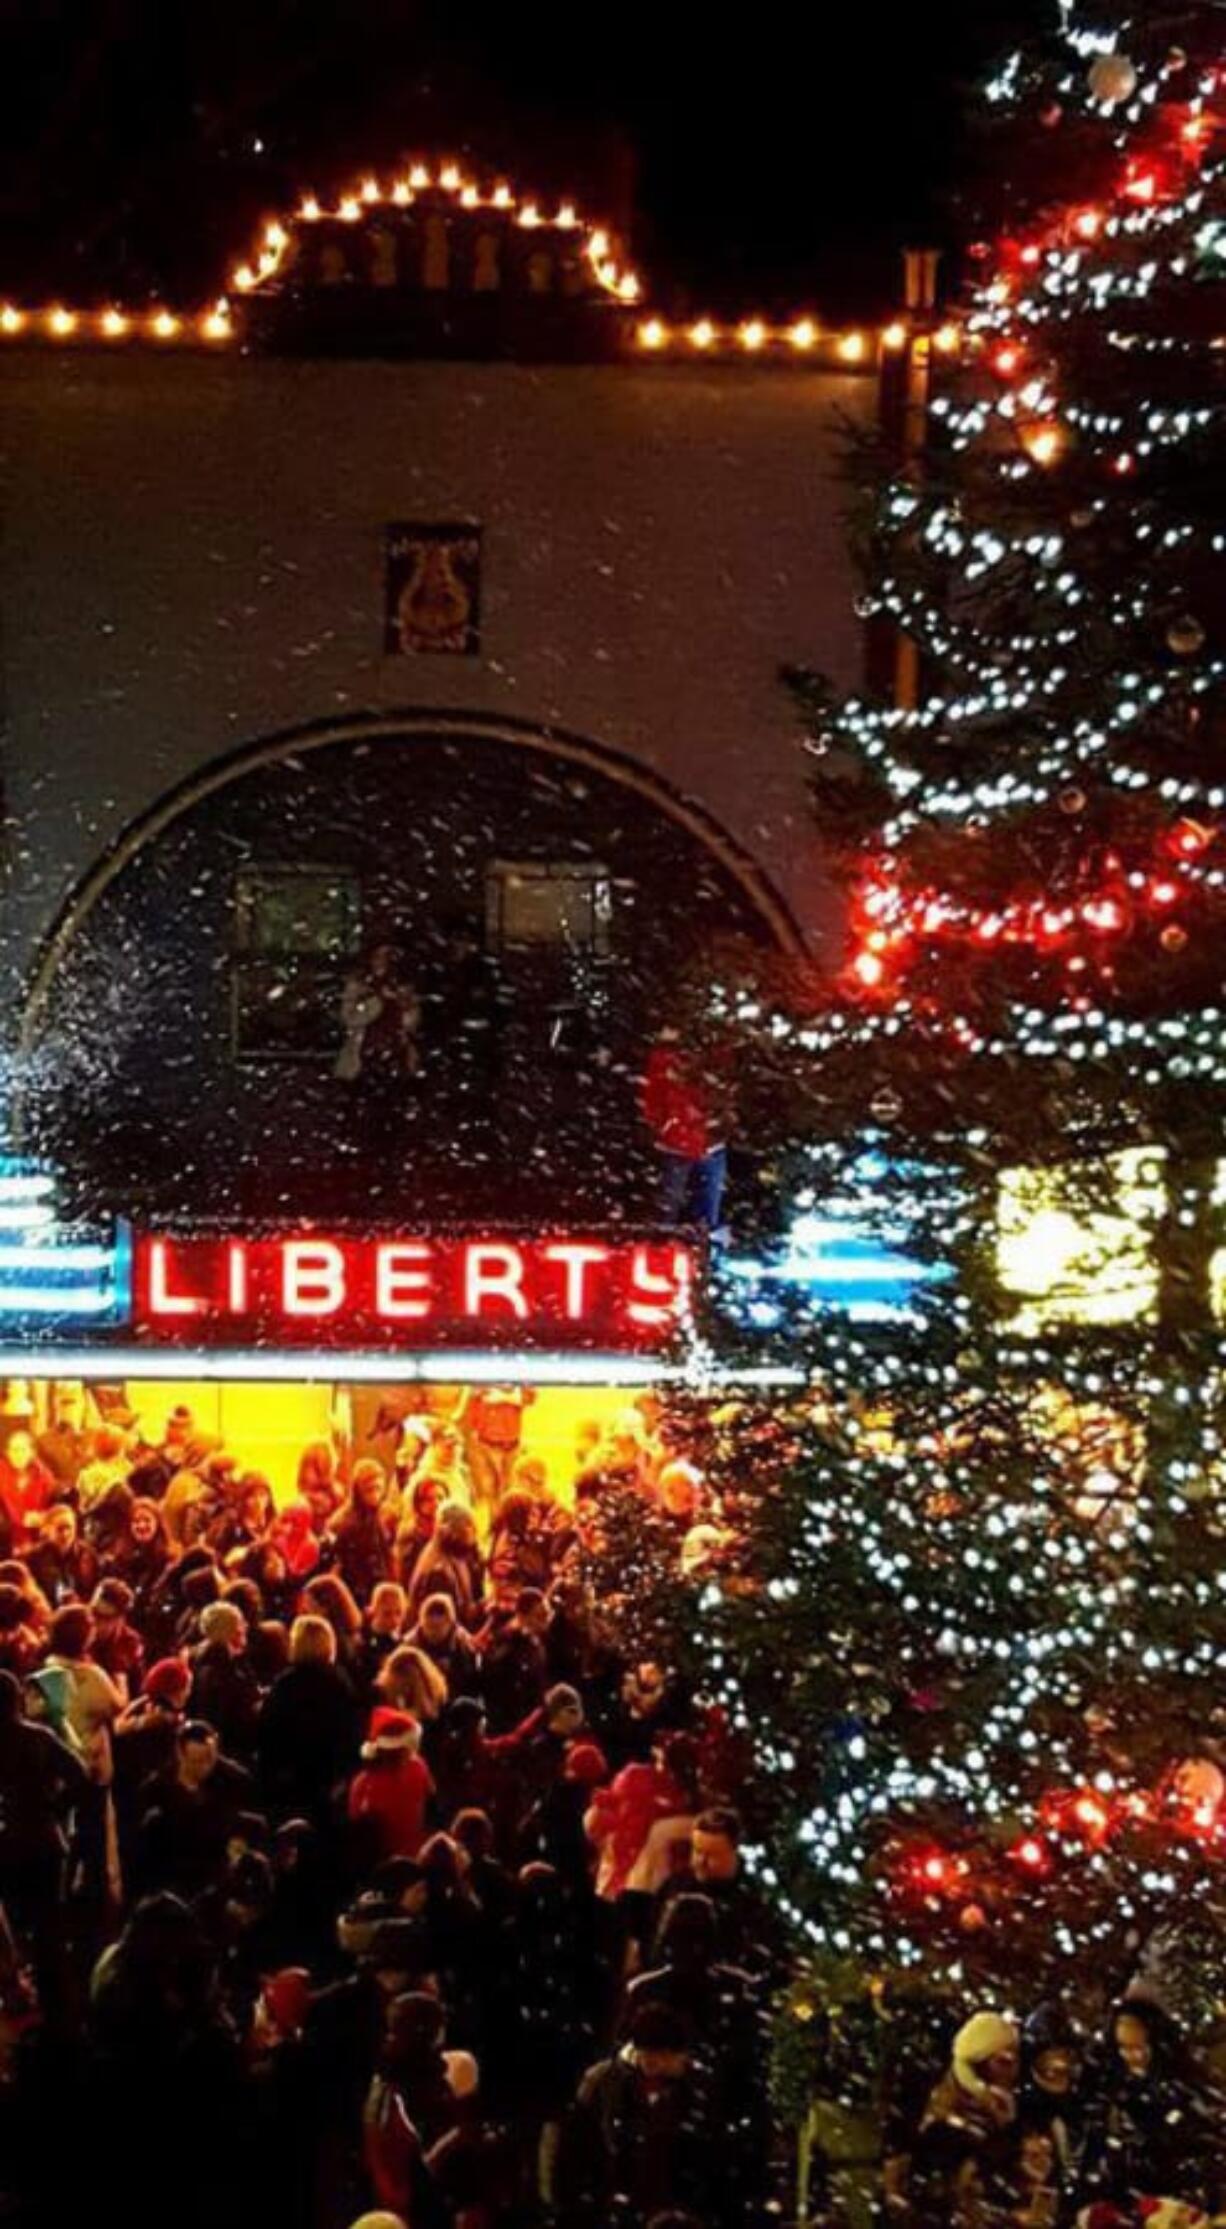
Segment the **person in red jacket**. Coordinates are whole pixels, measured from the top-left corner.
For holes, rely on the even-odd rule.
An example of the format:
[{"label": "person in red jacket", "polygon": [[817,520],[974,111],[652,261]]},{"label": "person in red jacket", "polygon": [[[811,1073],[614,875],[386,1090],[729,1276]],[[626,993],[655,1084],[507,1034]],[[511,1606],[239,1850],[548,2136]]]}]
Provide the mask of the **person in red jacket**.
[{"label": "person in red jacket", "polygon": [[701,1061],[682,1045],[677,1030],[663,1028],[650,1051],[641,1084],[640,1107],[660,1160],[658,1204],[662,1219],[669,1224],[692,1222],[713,1231],[719,1226],[727,1169],[727,1127],[723,1118],[721,1081],[711,1062]]},{"label": "person in red jacket", "polygon": [[37,1531],[37,1521],[49,1507],[57,1491],[53,1475],[37,1456],[32,1434],[23,1428],[12,1434],[0,1459],[0,1500],[16,1552],[25,1546]]},{"label": "person in red jacket", "polygon": [[370,1839],[370,1861],[375,1864],[392,1857],[416,1857],[425,1838],[427,1809],[434,1792],[434,1780],[420,1753],[421,1727],[414,1715],[381,1704],[372,1711],[368,1740],[363,1746],[364,1768],[352,1779],[348,1803],[349,1817]]}]

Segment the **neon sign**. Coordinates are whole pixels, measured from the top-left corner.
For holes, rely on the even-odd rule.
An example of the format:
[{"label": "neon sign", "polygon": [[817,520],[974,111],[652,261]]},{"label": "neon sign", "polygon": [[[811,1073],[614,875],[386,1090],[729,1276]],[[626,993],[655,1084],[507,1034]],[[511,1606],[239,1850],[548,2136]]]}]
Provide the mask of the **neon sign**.
[{"label": "neon sign", "polygon": [[139,1337],[157,1344],[346,1348],[379,1346],[603,1348],[630,1352],[663,1347],[689,1320],[697,1268],[692,1248],[669,1239],[616,1239],[556,1234],[534,1236],[364,1235],[296,1231],[261,1236],[137,1233],[133,1253],[133,1322]]}]

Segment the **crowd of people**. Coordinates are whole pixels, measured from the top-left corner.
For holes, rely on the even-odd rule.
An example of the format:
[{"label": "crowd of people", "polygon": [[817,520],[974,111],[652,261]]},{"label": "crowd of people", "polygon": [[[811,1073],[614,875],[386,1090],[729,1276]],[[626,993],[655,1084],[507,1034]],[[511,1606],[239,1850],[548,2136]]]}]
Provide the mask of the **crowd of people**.
[{"label": "crowd of people", "polygon": [[59,2229],[108,2192],[125,2223],[288,2223],[342,2229],[369,2211],[420,2229],[520,2224],[735,2229],[759,2219],[775,2194],[764,2028],[781,1961],[769,1910],[746,1879],[720,1726],[658,1665],[629,1660],[584,1574],[584,1542],[610,1496],[642,1495],[683,1546],[701,1512],[702,1482],[653,1398],[582,1436],[564,1498],[487,1392],[484,1408],[401,1416],[385,1459],[308,1447],[287,1500],[180,1408],[149,1436],[126,1415],[88,1422],[69,1388],[45,1430],[9,1429],[0,1468],[0,2221]]},{"label": "crowd of people", "polygon": [[1188,2229],[1216,2217],[1226,2201],[1226,2119],[1222,2094],[1157,1995],[1137,1985],[1112,2007],[1099,2033],[1089,2035],[1069,2008],[1055,2001],[1040,2003],[1022,2022],[992,2009],[979,2010],[955,2029],[944,2073],[929,2087],[923,2052],[902,2053],[886,2118],[883,2190],[886,2219],[918,2229],[1053,2229],[1072,2222],[1085,2229]]},{"label": "crowd of people", "polygon": [[[721,1516],[683,1422],[650,1393],[606,1427],[584,1428],[564,1495],[522,1441],[524,1389],[498,1389],[382,1419],[386,1458],[309,1446],[287,1500],[179,1408],[151,1438],[123,1413],[87,1423],[70,1388],[44,1430],[9,1428],[0,1468],[0,2225],[59,2229],[106,2198],[133,2229],[282,2224],[329,2229],[762,2229],[795,2199],[789,2152],[769,2107],[770,2025],[789,1952],[743,1858],[741,1757],[723,1722],[664,1664],[640,1661],[590,1580],[592,1544],[614,1505],[672,1533],[679,1565]],[[1163,2205],[1213,2211],[1226,2202],[1217,2098],[1158,2003],[1133,1994],[1091,2045],[1057,2005],[1024,2022],[982,2009],[956,2030],[946,2071],[920,2048],[898,2060],[882,2119],[884,2219],[906,2229],[1139,2229]]]}]

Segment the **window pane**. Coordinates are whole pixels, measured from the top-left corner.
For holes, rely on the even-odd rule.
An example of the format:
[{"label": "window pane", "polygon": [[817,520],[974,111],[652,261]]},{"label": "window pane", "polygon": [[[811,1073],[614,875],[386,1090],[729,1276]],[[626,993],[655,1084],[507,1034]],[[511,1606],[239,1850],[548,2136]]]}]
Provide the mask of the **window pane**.
[{"label": "window pane", "polygon": [[340,1046],[340,981],[333,967],[294,960],[245,960],[235,964],[233,1048],[237,1058],[275,1058],[325,1061],[334,1058]]},{"label": "window pane", "polygon": [[284,955],[294,954],[347,955],[356,949],[360,931],[360,887],[355,876],[335,869],[241,869],[236,886],[238,945],[244,951]]},{"label": "window pane", "polygon": [[612,886],[607,870],[599,866],[496,862],[487,871],[487,917],[492,943],[505,949],[519,947],[552,947],[604,955],[608,951],[612,913]]}]

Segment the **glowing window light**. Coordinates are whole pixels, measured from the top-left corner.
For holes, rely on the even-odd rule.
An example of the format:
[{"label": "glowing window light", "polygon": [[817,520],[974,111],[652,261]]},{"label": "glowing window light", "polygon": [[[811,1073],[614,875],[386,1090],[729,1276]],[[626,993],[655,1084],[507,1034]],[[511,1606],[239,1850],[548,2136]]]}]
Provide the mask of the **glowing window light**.
[{"label": "glowing window light", "polygon": [[815,344],[818,337],[818,327],[813,319],[806,317],[798,320],[789,328],[788,339],[793,348],[802,352],[811,349]]},{"label": "glowing window light", "polygon": [[112,308],[104,312],[100,320],[100,329],[106,338],[120,338],[127,334],[131,327],[131,320],[117,309]]},{"label": "glowing window light", "polygon": [[884,328],[882,334],[882,345],[893,354],[905,348],[908,335],[908,328],[902,320],[896,320]]},{"label": "glowing window light", "polygon": [[322,213],[320,204],[317,198],[312,195],[304,198],[299,207],[298,215],[301,221],[312,223],[319,220]]},{"label": "glowing window light", "polygon": [[852,332],[845,335],[840,342],[838,352],[841,359],[848,363],[858,363],[864,360],[867,348],[865,336],[858,332]]},{"label": "glowing window light", "polygon": [[26,321],[26,314],[11,304],[6,304],[0,311],[0,330],[9,335],[18,333],[24,328]]},{"label": "glowing window light", "polygon": [[766,327],[761,319],[752,319],[747,321],[739,328],[738,335],[741,346],[749,352],[754,352],[761,349],[766,339]]},{"label": "glowing window light", "polygon": [[478,188],[474,185],[468,184],[461,189],[460,196],[461,206],[468,211],[477,208],[480,203],[480,196]]},{"label": "glowing window light", "polygon": [[715,326],[710,319],[699,319],[689,330],[689,340],[694,347],[704,351],[712,345],[716,336]]},{"label": "glowing window light", "polygon": [[76,331],[79,320],[76,313],[62,307],[57,307],[48,312],[47,323],[49,331],[57,338],[68,337]]},{"label": "glowing window light", "polygon": [[539,228],[543,221],[539,209],[534,203],[528,202],[521,207],[518,213],[517,222],[522,229],[534,229]]},{"label": "glowing window light", "polygon": [[150,322],[150,330],[157,339],[169,339],[174,337],[180,332],[180,320],[168,311],[164,310],[157,313]]},{"label": "glowing window light", "polygon": [[554,222],[558,229],[565,230],[574,230],[578,223],[577,212],[573,204],[565,203],[559,207]]},{"label": "glowing window light", "polygon": [[360,190],[362,201],[368,205],[377,204],[381,198],[381,188],[378,180],[373,177],[368,177],[363,183]]},{"label": "glowing window light", "polygon": [[202,316],[200,323],[200,332],[206,340],[215,341],[228,340],[232,335],[233,330],[226,310],[220,306]]},{"label": "glowing window light", "polygon": [[638,337],[641,346],[649,350],[657,350],[665,345],[668,337],[666,328],[659,318],[652,318],[638,328]]},{"label": "glowing window light", "polygon": [[[505,182],[501,182],[496,185],[492,198],[494,207],[504,209],[511,207],[513,203],[513,196],[510,188]],[[593,252],[595,252],[595,240],[604,236],[594,235],[592,244]],[[606,252],[601,248],[600,253]]]},{"label": "glowing window light", "polygon": [[408,207],[414,199],[413,190],[407,178],[394,182],[391,198],[394,205],[398,207]]},{"label": "glowing window light", "polygon": [[616,290],[620,299],[625,303],[633,304],[641,297],[641,283],[634,273],[626,273],[618,281]]},{"label": "glowing window light", "polygon": [[362,206],[360,200],[355,196],[346,196],[339,205],[338,214],[341,220],[347,223],[359,222],[362,212]]},{"label": "glowing window light", "polygon": [[1120,1149],[1100,1163],[1080,1162],[1064,1168],[1017,1168],[1001,1172],[998,1191],[997,1272],[1003,1290],[1022,1302],[1009,1327],[1027,1336],[1057,1324],[1112,1325],[1151,1319],[1157,1308],[1159,1284],[1153,1238],[1166,1206],[1165,1153],[1158,1147]]},{"label": "glowing window light", "polygon": [[409,185],[415,190],[424,190],[429,188],[432,182],[430,170],[423,164],[419,163],[411,166],[409,174]]}]

